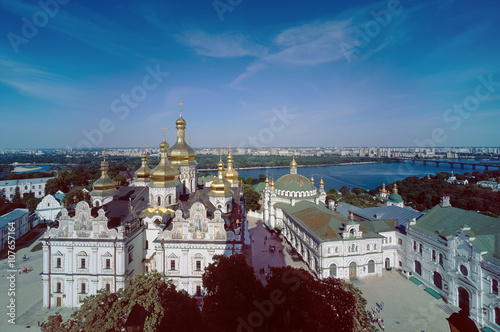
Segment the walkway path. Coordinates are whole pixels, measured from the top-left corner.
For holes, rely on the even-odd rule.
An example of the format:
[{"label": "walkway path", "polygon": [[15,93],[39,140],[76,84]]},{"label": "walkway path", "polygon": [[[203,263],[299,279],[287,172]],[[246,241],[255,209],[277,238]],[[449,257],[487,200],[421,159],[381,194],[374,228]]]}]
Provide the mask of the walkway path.
[{"label": "walkway path", "polygon": [[406,332],[446,332],[450,330],[448,322],[449,312],[453,312],[454,308],[448,305],[441,300],[436,299],[424,290],[423,286],[418,286],[401,275],[398,271],[384,271],[383,277],[372,277],[354,281],[351,283],[363,291],[363,296],[367,301],[367,309],[378,307],[376,303],[384,302],[384,306],[378,315],[384,319],[385,331]]},{"label": "walkway path", "polygon": [[[271,233],[263,224],[262,219],[250,217],[248,217],[249,227],[249,231],[251,238],[251,244],[252,264],[254,268],[255,275],[266,285],[266,274],[270,272],[270,267],[275,267],[290,266],[298,268],[302,268],[309,270],[306,264],[301,260],[293,261],[286,248],[290,248],[289,244],[275,233]],[[275,251],[271,252],[269,249],[269,245],[275,245]],[[259,272],[264,268],[264,273]]]}]

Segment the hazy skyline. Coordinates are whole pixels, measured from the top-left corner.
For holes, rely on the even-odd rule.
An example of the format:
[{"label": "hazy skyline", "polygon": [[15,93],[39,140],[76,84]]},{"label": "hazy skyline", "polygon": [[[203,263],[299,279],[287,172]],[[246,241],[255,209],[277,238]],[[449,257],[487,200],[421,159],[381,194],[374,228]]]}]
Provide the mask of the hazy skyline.
[{"label": "hazy skyline", "polygon": [[192,146],[254,147],[267,146],[498,146],[500,117],[499,3],[495,1],[358,1],[355,6],[349,1],[290,1],[285,3],[265,1],[124,1],[88,2],[45,0],[38,2],[0,0],[0,24],[2,36],[0,43],[0,97],[1,103],[0,148],[106,147],[157,146],[161,141],[165,124],[167,141],[171,146],[175,139],[175,121],[179,114],[179,98],[183,101],[183,116],[187,122],[186,137],[192,136]]}]

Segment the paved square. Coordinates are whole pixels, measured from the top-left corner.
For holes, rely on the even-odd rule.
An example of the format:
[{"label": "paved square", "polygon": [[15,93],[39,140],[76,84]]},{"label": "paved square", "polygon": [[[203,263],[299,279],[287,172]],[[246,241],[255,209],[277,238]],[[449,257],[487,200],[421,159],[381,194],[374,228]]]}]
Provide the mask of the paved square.
[{"label": "paved square", "polygon": [[384,319],[385,331],[426,332],[445,332],[450,331],[447,319],[457,309],[443,302],[443,300],[438,300],[425,291],[425,287],[416,285],[412,281],[408,280],[397,271],[393,270],[391,271],[384,271],[383,277],[374,277],[357,280],[352,282],[355,286],[362,290],[364,298],[367,300],[367,309],[373,308],[377,307],[376,303],[384,302],[384,307],[377,315]]}]

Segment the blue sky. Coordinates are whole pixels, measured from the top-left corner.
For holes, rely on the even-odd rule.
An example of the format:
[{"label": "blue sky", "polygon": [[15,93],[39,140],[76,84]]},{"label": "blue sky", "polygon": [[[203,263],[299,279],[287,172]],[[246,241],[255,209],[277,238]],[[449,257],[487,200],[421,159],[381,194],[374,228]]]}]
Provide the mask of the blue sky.
[{"label": "blue sky", "polygon": [[500,26],[498,1],[313,1],[242,1],[236,0],[198,1],[91,1],[47,0],[45,11],[37,1],[0,0],[0,112],[0,148],[111,147],[155,146],[161,142],[163,124],[167,127],[167,141],[173,145],[180,98],[183,102],[183,115],[187,122],[187,136],[192,136],[192,146],[231,146],[235,147],[290,146],[499,146],[500,102]]}]

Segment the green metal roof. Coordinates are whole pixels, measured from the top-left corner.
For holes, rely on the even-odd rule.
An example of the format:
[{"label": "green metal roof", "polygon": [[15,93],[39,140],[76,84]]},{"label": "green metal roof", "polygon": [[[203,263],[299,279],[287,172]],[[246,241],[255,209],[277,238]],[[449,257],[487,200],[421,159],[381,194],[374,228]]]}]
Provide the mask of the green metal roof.
[{"label": "green metal roof", "polygon": [[399,194],[394,193],[390,194],[389,199],[390,200],[396,202],[403,202],[403,201],[402,197]]},{"label": "green metal roof", "polygon": [[286,174],[278,179],[275,185],[275,189],[279,190],[292,191],[306,191],[317,190],[317,188],[312,184],[310,180],[303,176],[299,174]]},{"label": "green metal roof", "polygon": [[[340,233],[344,228],[344,224],[348,224],[349,220],[338,213],[330,210],[323,205],[319,205],[306,201],[301,201],[292,206],[286,203],[278,203],[274,204],[274,207],[283,209],[287,214],[302,225],[306,229],[308,229],[310,234],[322,241],[342,240]],[[382,236],[362,228],[363,234],[362,239],[371,238],[378,238]],[[348,240],[356,240],[351,238]]]},{"label": "green metal roof", "polygon": [[259,182],[259,183],[253,186],[256,191],[260,193],[262,193],[264,191],[265,187],[265,183],[263,182]]},{"label": "green metal roof", "polygon": [[440,236],[448,237],[449,236],[454,236],[456,231],[466,225],[472,229],[466,232],[472,237],[476,236],[471,242],[481,250],[486,251],[500,259],[500,219],[483,215],[473,211],[468,211],[452,207],[442,207],[437,205],[417,221],[416,225],[412,226],[416,229],[423,231],[436,238]]}]

